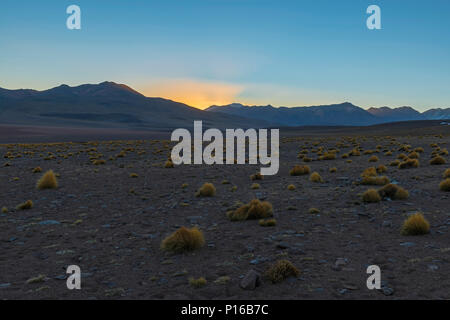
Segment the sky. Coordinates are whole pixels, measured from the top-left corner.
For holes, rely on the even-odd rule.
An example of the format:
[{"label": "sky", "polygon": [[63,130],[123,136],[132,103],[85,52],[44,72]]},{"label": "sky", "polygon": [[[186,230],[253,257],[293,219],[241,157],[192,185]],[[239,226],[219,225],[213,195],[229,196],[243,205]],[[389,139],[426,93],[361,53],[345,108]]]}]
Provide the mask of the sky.
[{"label": "sky", "polygon": [[[10,89],[29,88],[43,90],[63,84],[76,85],[109,81],[126,84],[147,96],[168,98],[200,108],[237,102],[250,105],[299,106],[328,104],[349,101],[364,108],[385,106],[396,107],[408,105],[420,111],[440,107],[450,107],[450,0],[387,0],[383,1],[347,0],[338,1],[312,0],[104,0],[1,0],[0,5],[0,87]],[[66,7],[75,4],[81,8],[81,30],[68,30]],[[381,30],[369,30],[366,25],[368,5],[378,5],[381,10]]]}]

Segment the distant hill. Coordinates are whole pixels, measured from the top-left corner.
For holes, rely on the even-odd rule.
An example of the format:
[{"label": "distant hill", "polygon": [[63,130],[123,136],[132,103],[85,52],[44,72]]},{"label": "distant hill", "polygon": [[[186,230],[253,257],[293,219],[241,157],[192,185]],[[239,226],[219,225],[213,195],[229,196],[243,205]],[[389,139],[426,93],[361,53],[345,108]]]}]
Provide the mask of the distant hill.
[{"label": "distant hill", "polygon": [[293,107],[289,108],[283,107],[276,108],[270,105],[266,106],[246,106],[238,103],[222,106],[212,106],[206,109],[206,111],[217,113],[222,113],[254,119],[265,119],[273,125],[288,126],[365,126],[393,122],[417,120],[429,120],[450,119],[450,108],[446,109],[432,109],[423,113],[417,111],[410,107],[391,108],[387,107],[377,108],[372,108],[365,110],[348,102],[339,104],[304,107]]},{"label": "distant hill", "polygon": [[219,128],[234,127],[253,127],[268,126],[267,122],[259,120],[251,120],[234,115],[209,113],[184,104],[161,98],[148,98],[127,86],[111,82],[104,82],[99,84],[86,84],[74,87],[63,85],[45,91],[27,90],[9,90],[0,88],[0,123],[9,124],[53,126],[64,126],[132,128],[131,129],[192,127],[194,120],[204,120],[204,127],[215,127]]}]

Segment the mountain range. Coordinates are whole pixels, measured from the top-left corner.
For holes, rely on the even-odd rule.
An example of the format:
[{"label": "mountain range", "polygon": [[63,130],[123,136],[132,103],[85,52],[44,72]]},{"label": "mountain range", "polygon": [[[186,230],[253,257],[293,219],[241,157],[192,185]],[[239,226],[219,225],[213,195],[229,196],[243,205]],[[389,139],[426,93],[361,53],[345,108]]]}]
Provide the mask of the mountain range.
[{"label": "mountain range", "polygon": [[361,126],[409,120],[433,120],[450,119],[450,109],[432,109],[421,113],[410,107],[392,108],[387,107],[364,109],[347,102],[339,104],[303,107],[246,106],[238,103],[222,106],[212,106],[203,111],[199,109],[167,99],[146,97],[128,86],[111,82],[103,82],[99,84],[86,84],[74,87],[63,85],[48,90],[40,91],[28,89],[11,90],[0,88],[0,123],[5,124],[51,126],[102,127],[111,127],[136,129],[192,127],[194,120],[203,120],[204,127],[231,128],[326,125],[331,126]]}]

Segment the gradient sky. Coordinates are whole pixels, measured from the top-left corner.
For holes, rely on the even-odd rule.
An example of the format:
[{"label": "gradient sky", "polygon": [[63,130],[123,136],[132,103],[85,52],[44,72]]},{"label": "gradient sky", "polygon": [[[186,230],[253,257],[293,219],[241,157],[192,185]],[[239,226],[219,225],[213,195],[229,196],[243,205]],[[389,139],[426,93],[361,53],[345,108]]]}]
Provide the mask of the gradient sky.
[{"label": "gradient sky", "polygon": [[[323,0],[294,1],[272,0],[107,0],[46,0],[40,1],[0,0],[0,87],[11,89],[26,88],[45,89],[62,84],[74,85],[112,81],[129,85],[147,96],[160,96],[203,108],[212,104],[225,104],[233,102],[290,106],[316,105],[349,101],[364,108],[386,106],[395,107],[409,105],[421,111],[434,107],[450,107],[450,0],[327,1]],[[66,26],[66,8],[72,4],[80,5],[82,13],[82,30],[68,30]],[[368,30],[366,26],[366,8],[372,4],[381,6],[382,30]]]}]

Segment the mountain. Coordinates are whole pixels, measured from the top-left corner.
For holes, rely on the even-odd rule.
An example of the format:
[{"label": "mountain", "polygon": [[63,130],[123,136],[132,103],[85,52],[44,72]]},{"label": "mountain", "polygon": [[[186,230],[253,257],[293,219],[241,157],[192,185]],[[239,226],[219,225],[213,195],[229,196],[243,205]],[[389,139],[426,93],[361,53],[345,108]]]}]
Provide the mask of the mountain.
[{"label": "mountain", "polygon": [[372,108],[365,110],[348,102],[339,104],[304,107],[281,107],[277,108],[270,105],[266,106],[246,106],[238,103],[222,106],[212,106],[206,109],[208,112],[221,113],[249,118],[250,119],[265,119],[273,125],[288,126],[322,125],[331,126],[363,126],[393,122],[417,120],[429,120],[450,119],[450,108],[446,109],[432,109],[423,113],[417,111],[410,107],[391,108],[387,107],[377,108]]},{"label": "mountain", "polygon": [[148,98],[128,86],[111,82],[104,82],[99,84],[86,84],[74,87],[63,85],[48,90],[40,91],[26,89],[14,90],[0,89],[0,123],[9,124],[53,126],[109,127],[141,129],[150,128],[166,128],[193,127],[193,120],[202,120],[205,127],[229,128],[240,127],[253,127],[268,126],[266,121],[244,119],[238,116],[223,114],[218,115],[200,110],[184,104],[161,98]]}]

